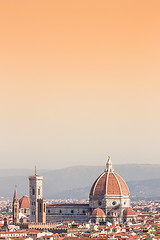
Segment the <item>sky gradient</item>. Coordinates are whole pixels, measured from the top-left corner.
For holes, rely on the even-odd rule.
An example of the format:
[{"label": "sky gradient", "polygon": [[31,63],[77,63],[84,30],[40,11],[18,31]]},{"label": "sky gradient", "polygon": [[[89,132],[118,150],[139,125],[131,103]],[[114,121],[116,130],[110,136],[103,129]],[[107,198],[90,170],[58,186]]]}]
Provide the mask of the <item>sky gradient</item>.
[{"label": "sky gradient", "polygon": [[76,165],[105,165],[106,155],[110,153],[113,164],[130,163],[160,163],[160,67],[160,0],[150,0],[70,0],[0,0],[0,132],[0,150],[1,168],[12,167],[19,167],[34,168],[35,163],[40,168],[58,168]]}]

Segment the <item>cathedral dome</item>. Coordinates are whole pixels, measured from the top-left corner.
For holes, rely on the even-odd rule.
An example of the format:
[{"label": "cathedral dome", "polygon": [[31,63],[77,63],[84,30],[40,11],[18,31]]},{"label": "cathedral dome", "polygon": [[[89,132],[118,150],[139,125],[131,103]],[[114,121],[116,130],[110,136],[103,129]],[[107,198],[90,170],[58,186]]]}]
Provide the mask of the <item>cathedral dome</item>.
[{"label": "cathedral dome", "polygon": [[126,208],[123,212],[123,215],[126,216],[132,216],[136,215],[136,212],[130,207]]},{"label": "cathedral dome", "polygon": [[97,216],[98,217],[99,216],[103,217],[101,216],[106,216],[103,210],[99,208],[97,208],[93,210],[92,215],[93,216]]},{"label": "cathedral dome", "polygon": [[128,196],[129,198],[129,191],[127,186],[123,179],[116,173],[114,171],[112,167],[112,163],[111,163],[110,159],[108,159],[105,170],[96,180],[92,186],[90,193],[90,199],[93,198],[95,198],[101,196]]},{"label": "cathedral dome", "polygon": [[19,207],[22,208],[29,208],[29,197],[27,196],[23,196],[19,201]]}]

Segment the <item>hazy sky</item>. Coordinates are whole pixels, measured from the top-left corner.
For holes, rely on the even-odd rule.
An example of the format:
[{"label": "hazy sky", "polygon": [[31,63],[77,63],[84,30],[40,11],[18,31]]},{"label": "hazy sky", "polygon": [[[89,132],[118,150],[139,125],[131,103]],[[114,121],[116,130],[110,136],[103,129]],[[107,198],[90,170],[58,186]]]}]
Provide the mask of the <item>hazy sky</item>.
[{"label": "hazy sky", "polygon": [[35,162],[38,168],[58,168],[76,165],[105,165],[106,155],[110,154],[113,163],[160,163],[160,0],[150,0],[22,0],[0,0],[0,150],[1,168],[12,167],[19,167],[34,168]]}]

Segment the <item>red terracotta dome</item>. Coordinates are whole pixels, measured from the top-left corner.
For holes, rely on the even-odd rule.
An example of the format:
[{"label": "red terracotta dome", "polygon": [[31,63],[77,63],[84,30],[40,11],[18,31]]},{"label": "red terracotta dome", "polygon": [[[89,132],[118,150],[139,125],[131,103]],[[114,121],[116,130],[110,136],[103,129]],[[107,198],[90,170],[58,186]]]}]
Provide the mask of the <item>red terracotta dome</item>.
[{"label": "red terracotta dome", "polygon": [[106,216],[103,210],[99,208],[97,208],[93,210],[92,215],[93,216],[101,216],[99,217],[103,216]]},{"label": "red terracotta dome", "polygon": [[19,201],[19,207],[22,208],[29,208],[30,207],[29,204],[29,197],[27,196],[23,196]]},{"label": "red terracotta dome", "polygon": [[112,167],[112,164],[110,160],[108,160],[105,172],[100,175],[96,180],[92,186],[90,193],[90,196],[91,198],[95,196],[113,195],[124,196],[129,196],[129,191],[127,186],[123,179],[116,173],[114,171]]},{"label": "red terracotta dome", "polygon": [[126,208],[123,212],[123,215],[126,216],[132,216],[136,215],[136,212],[130,207]]}]

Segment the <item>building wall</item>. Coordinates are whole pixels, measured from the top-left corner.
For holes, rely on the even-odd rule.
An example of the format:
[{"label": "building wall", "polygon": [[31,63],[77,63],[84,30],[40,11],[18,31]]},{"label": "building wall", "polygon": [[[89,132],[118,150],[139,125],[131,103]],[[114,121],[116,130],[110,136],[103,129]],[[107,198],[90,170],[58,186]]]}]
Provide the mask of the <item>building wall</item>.
[{"label": "building wall", "polygon": [[46,199],[40,199],[36,200],[38,201],[38,222],[41,223],[46,223]]},{"label": "building wall", "polygon": [[[116,221],[118,218],[120,222],[123,222],[123,210],[128,207],[130,207],[130,197],[128,196],[117,196],[107,195],[109,196],[104,196],[102,199],[102,196],[90,199],[90,203],[89,204],[92,210],[92,211],[96,208],[101,208],[104,212],[106,214],[108,222],[110,219],[111,221],[112,222],[115,217]],[[113,213],[111,213],[109,212],[113,210],[111,209],[117,209],[117,211]]]},{"label": "building wall", "polygon": [[67,204],[59,205],[55,204],[57,205],[48,205],[46,208],[46,215],[47,213],[46,220],[48,222],[61,222],[65,220],[69,220],[81,223],[89,221],[90,213],[90,208],[88,204]]},{"label": "building wall", "polygon": [[27,216],[30,214],[29,208],[21,208],[20,207],[19,212]]}]

